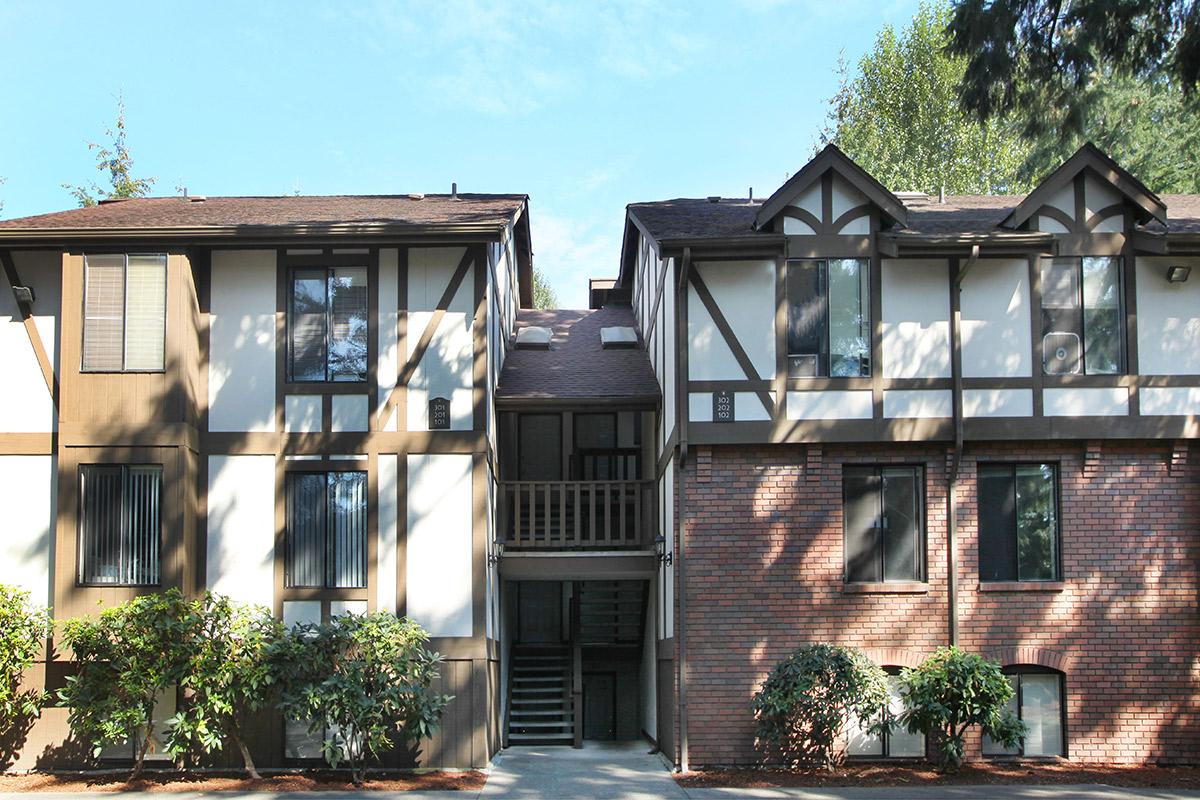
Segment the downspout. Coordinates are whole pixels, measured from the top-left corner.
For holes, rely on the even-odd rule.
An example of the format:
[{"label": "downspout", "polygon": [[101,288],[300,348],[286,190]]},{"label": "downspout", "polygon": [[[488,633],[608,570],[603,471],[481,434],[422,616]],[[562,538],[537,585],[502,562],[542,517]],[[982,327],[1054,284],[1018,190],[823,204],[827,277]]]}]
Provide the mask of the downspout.
[{"label": "downspout", "polygon": [[676,426],[679,450],[677,483],[678,487],[678,516],[679,538],[674,560],[677,580],[679,609],[676,659],[679,700],[680,772],[689,772],[687,696],[687,652],[686,623],[687,619],[686,568],[687,493],[686,488],[686,464],[688,453],[687,414],[688,396],[687,388],[688,364],[687,321],[688,279],[691,266],[691,248],[685,246],[682,258],[677,292],[676,325]]},{"label": "downspout", "polygon": [[975,245],[965,263],[960,266],[957,259],[951,259],[951,362],[953,383],[952,404],[954,440],[948,491],[947,538],[948,644],[954,647],[958,640],[958,590],[957,573],[958,553],[957,544],[958,522],[958,500],[959,475],[964,441],[964,429],[962,399],[963,391],[961,323],[961,284],[979,257],[979,246]]}]

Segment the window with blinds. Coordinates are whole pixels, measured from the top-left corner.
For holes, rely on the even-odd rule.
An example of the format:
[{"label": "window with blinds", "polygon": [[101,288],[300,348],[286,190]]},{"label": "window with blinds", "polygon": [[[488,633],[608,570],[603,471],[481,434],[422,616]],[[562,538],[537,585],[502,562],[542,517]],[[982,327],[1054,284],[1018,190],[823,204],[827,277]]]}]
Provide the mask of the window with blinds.
[{"label": "window with blinds", "polygon": [[367,581],[367,472],[291,472],[286,477],[286,540],[285,575],[287,587],[344,588],[366,588]]},{"label": "window with blinds", "polygon": [[365,381],[367,377],[367,329],[368,309],[367,270],[364,266],[343,268],[297,268],[291,272],[289,282],[288,342],[289,346],[288,372],[290,381],[311,382]]},{"label": "window with blinds", "polygon": [[83,348],[81,368],[85,371],[155,371],[164,369],[167,257],[163,254],[91,254],[85,256]]},{"label": "window with blinds", "polygon": [[79,582],[84,585],[152,586],[160,583],[161,497],[162,469],[161,465],[85,465],[80,467],[79,559]]}]

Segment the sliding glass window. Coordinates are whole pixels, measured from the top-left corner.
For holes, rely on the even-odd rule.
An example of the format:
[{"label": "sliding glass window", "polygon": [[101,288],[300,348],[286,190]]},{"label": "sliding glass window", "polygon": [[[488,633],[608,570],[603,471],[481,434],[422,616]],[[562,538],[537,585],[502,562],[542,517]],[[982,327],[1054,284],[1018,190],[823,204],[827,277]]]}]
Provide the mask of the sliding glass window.
[{"label": "sliding glass window", "polygon": [[80,489],[78,581],[83,585],[152,586],[160,583],[161,497],[162,469],[161,465],[84,465],[79,470]]},{"label": "sliding glass window", "polygon": [[364,266],[345,268],[298,268],[291,271],[289,285],[288,338],[288,379],[297,382],[365,381],[367,377],[368,310],[367,270]]},{"label": "sliding glass window", "polygon": [[286,481],[286,555],[285,574],[287,587],[344,588],[364,588],[367,584],[367,472],[290,472]]},{"label": "sliding glass window", "polygon": [[1044,258],[1041,275],[1042,297],[1043,365],[1045,374],[1121,374],[1124,369],[1123,347],[1124,331],[1120,270],[1121,260],[1115,257]]},{"label": "sliding glass window", "polygon": [[788,333],[789,377],[860,377],[870,375],[869,261],[863,259],[796,260],[788,263],[786,279],[788,310]]}]

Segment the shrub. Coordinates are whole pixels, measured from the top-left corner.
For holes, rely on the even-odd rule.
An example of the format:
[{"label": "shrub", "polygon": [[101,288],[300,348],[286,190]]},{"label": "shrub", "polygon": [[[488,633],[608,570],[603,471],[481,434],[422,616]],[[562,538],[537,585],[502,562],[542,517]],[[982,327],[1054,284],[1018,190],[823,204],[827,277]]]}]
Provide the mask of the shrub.
[{"label": "shrub", "polygon": [[177,757],[195,748],[207,754],[222,749],[229,742],[237,747],[249,777],[259,777],[243,733],[249,715],[269,704],[273,700],[275,676],[267,656],[283,634],[283,627],[266,608],[235,603],[228,598],[207,593],[204,598],[191,604],[190,621],[185,633],[191,640],[180,686],[186,693],[186,701],[178,713],[169,722],[168,749]]},{"label": "shrub", "polygon": [[393,746],[393,732],[406,743],[432,734],[450,697],[431,691],[441,657],[424,648],[429,636],[415,623],[383,611],[375,614],[339,616],[322,625],[296,625],[274,648],[273,659],[281,687],[281,707],[290,719],[309,723],[309,731],[322,737],[324,757],[334,769],[344,760],[350,766],[355,785],[363,782],[366,760]]},{"label": "shrub", "polygon": [[44,657],[49,627],[48,611],[30,605],[28,592],[15,587],[0,584],[0,768],[11,758],[47,698],[45,691],[31,689],[21,690],[23,673]]},{"label": "shrub", "polygon": [[880,711],[888,702],[888,686],[885,672],[857,649],[824,644],[815,644],[799,648],[775,667],[754,696],[753,705],[757,723],[757,737],[761,743],[779,748],[785,760],[792,765],[816,765],[832,769],[844,753],[836,747],[838,736],[852,717],[858,720],[865,730],[877,731],[881,728]]},{"label": "shrub", "polygon": [[96,618],[88,617],[70,620],[64,625],[64,643],[75,653],[77,673],[67,678],[67,686],[59,692],[61,700],[70,708],[68,720],[74,735],[91,745],[97,757],[105,745],[135,742],[134,764],[129,780],[139,777],[152,739],[153,713],[156,701],[181,683],[190,658],[192,610],[178,590],[172,589],[165,593],[141,596],[119,606],[106,609]]},{"label": "shrub", "polygon": [[1006,747],[1014,747],[1025,734],[1025,725],[1013,714],[1004,710],[1014,691],[998,664],[955,647],[939,649],[916,668],[902,670],[900,688],[905,707],[900,721],[911,733],[922,732],[932,740],[941,770],[952,770],[960,766],[963,758],[965,730],[977,724],[984,733]]}]

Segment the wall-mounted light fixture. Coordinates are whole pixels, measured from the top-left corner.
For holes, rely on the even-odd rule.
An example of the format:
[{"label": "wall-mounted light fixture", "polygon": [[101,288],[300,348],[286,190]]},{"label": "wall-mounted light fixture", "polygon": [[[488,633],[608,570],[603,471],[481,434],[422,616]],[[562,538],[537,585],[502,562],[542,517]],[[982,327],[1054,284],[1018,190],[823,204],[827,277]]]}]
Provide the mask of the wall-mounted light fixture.
[{"label": "wall-mounted light fixture", "polygon": [[12,291],[17,302],[22,305],[31,306],[36,298],[32,287],[22,286],[13,286]]},{"label": "wall-mounted light fixture", "polygon": [[488,555],[488,563],[491,565],[495,565],[499,563],[504,554],[505,545],[503,541],[496,541],[493,552]]},{"label": "wall-mounted light fixture", "polygon": [[1187,281],[1192,267],[1185,265],[1174,265],[1167,268],[1166,279],[1172,283],[1182,283]]},{"label": "wall-mounted light fixture", "polygon": [[667,550],[667,541],[665,537],[660,535],[654,541],[657,558],[660,564],[667,566],[671,566],[673,562],[673,554]]}]

